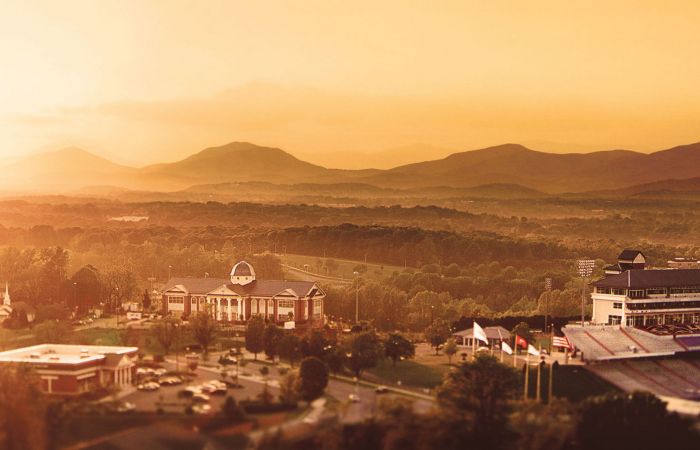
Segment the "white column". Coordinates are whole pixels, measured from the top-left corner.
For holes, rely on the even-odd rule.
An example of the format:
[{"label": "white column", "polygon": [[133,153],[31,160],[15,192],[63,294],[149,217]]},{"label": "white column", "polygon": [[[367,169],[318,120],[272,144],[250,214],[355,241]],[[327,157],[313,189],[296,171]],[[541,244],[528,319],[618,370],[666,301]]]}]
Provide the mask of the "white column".
[{"label": "white column", "polygon": [[234,299],[228,299],[228,303],[227,320],[230,322],[232,319],[233,300]]},{"label": "white column", "polygon": [[217,298],[217,304],[216,315],[215,319],[218,320],[222,319],[221,318],[221,298]]}]

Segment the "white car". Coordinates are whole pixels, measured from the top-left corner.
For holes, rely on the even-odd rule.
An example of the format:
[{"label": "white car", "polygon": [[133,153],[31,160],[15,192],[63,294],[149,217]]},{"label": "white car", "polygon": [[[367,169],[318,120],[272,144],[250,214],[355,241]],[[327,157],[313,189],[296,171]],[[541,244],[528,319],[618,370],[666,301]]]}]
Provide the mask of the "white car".
[{"label": "white car", "polygon": [[196,414],[207,414],[211,412],[211,406],[207,404],[197,404],[192,407],[192,411]]},{"label": "white car", "polygon": [[143,391],[154,391],[159,389],[160,385],[156,382],[146,382],[148,383],[139,384],[137,387],[138,390]]},{"label": "white car", "polygon": [[209,403],[210,401],[210,396],[204,393],[195,393],[192,397],[192,401],[196,403]]},{"label": "white car", "polygon": [[348,395],[348,400],[353,403],[355,403],[360,402],[360,398],[359,395],[352,393]]},{"label": "white car", "polygon": [[122,402],[117,406],[116,411],[120,413],[125,413],[134,411],[136,409],[136,405],[134,403],[130,402]]}]

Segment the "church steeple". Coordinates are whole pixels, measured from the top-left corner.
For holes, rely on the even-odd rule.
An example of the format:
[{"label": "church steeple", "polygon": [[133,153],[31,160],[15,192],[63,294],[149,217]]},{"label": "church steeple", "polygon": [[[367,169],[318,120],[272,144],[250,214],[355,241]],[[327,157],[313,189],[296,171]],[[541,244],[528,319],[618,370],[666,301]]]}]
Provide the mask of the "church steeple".
[{"label": "church steeple", "polygon": [[5,291],[4,295],[3,304],[8,306],[12,303],[11,302],[9,291],[9,286],[7,280],[6,282]]}]

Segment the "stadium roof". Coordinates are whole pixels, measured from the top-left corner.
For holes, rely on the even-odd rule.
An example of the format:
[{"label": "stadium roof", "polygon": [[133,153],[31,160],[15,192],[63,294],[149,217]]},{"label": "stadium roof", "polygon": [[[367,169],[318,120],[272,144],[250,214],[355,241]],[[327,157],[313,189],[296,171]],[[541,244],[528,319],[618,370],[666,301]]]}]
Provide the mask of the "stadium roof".
[{"label": "stadium roof", "polygon": [[637,288],[672,287],[700,286],[700,269],[630,269],[620,274],[612,275],[592,283],[596,287],[619,288],[629,288],[633,289]]}]

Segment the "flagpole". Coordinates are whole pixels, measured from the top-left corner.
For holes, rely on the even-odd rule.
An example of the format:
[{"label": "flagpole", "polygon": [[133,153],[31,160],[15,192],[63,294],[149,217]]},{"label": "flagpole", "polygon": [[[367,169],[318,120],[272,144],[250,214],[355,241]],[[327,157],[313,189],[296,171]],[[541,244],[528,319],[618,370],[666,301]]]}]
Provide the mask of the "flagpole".
[{"label": "flagpole", "polygon": [[515,345],[513,349],[513,366],[514,368],[517,367],[517,355],[518,351],[517,334],[516,336]]},{"label": "flagpole", "polygon": [[548,388],[548,399],[546,403],[551,404],[553,393],[553,368],[554,370],[553,362],[551,362],[550,365],[549,373]]},{"label": "flagpole", "polygon": [[526,355],[525,369],[524,388],[524,400],[528,400],[529,378],[529,352],[527,352]]},{"label": "flagpole", "polygon": [[[541,358],[537,363],[537,371],[536,386],[537,390],[536,395],[536,399],[539,403],[541,400],[541,369],[542,363]],[[540,349],[540,353],[541,351],[541,343],[539,347]]]}]

